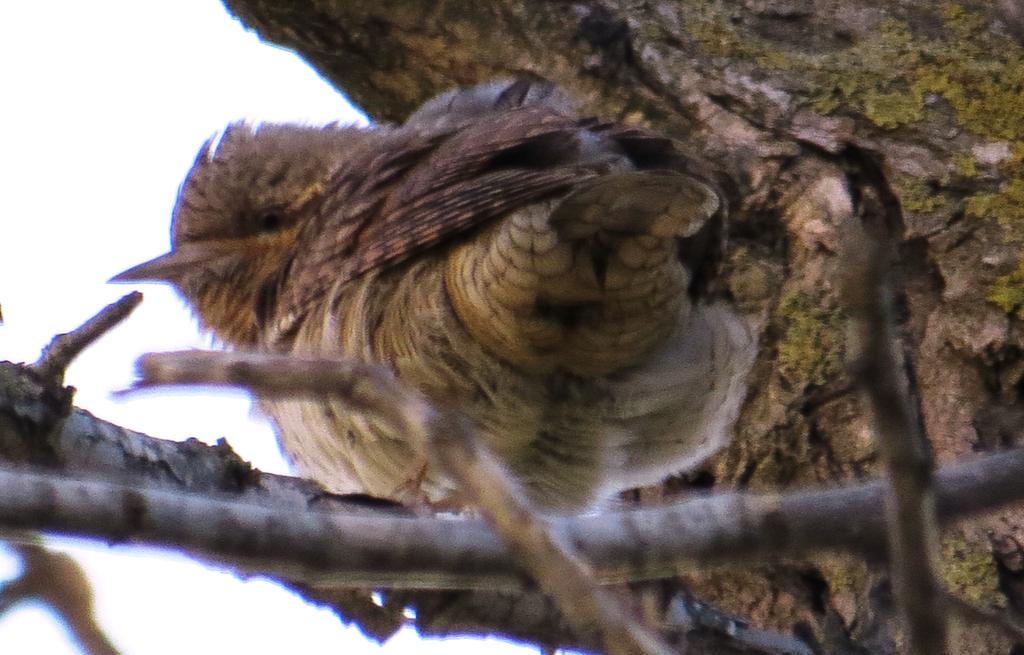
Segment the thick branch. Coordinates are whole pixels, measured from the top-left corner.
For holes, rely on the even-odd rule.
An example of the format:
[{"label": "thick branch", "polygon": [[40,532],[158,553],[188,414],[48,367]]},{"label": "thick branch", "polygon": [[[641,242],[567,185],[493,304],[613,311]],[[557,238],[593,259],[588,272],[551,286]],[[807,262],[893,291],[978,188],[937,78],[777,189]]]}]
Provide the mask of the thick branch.
[{"label": "thick branch", "polygon": [[326,493],[316,482],[261,472],[242,459],[223,440],[213,447],[193,439],[179,442],[156,438],[104,421],[79,408],[70,408],[69,392],[50,380],[42,379],[29,367],[0,361],[0,460],[42,465],[75,476],[101,477],[113,481],[129,481],[153,487],[200,492],[215,492],[272,497],[274,501],[303,509],[313,506],[330,508],[340,506],[355,511],[362,507],[374,508],[395,507],[392,503],[359,496],[340,496]]},{"label": "thick branch", "polygon": [[[0,526],[184,549],[205,559],[320,586],[523,589],[525,576],[481,520],[414,518],[382,514],[319,511],[297,512],[295,502],[278,503],[273,496],[237,499],[94,481],[75,480],[52,474],[0,470]],[[592,564],[599,579],[608,582],[663,576],[695,566],[804,554],[822,549],[882,555],[885,542],[882,485],[876,484],[783,495],[723,494],[663,507],[566,518],[555,523],[558,534],[575,545]],[[945,523],[1024,499],[1024,451],[1013,451],[942,469],[936,477],[940,517]]]}]

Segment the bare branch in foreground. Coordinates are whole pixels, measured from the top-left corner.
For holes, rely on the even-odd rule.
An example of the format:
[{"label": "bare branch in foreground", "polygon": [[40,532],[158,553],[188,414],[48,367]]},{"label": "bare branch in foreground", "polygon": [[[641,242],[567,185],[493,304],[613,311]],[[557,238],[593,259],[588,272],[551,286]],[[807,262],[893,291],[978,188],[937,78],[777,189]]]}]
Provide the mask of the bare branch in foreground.
[{"label": "bare branch in foreground", "polygon": [[387,368],[346,358],[330,359],[311,359],[280,355],[195,350],[163,353],[151,353],[141,356],[137,363],[140,378],[133,387],[119,394],[160,386],[185,385],[203,385],[241,387],[251,389],[264,396],[293,396],[303,394],[331,395],[357,409],[371,413],[377,418],[392,422],[394,426],[419,431],[412,435],[421,445],[427,440],[422,430],[430,409],[424,400],[398,382]]},{"label": "bare branch in foreground", "polygon": [[[328,493],[317,483],[299,478],[262,472],[237,455],[224,440],[210,446],[193,438],[180,442],[152,437],[97,418],[87,411],[70,406],[70,392],[52,381],[42,379],[29,367],[0,361],[0,459],[9,463],[26,462],[71,476],[100,477],[109,481],[137,483],[150,488],[229,494],[236,498],[247,496],[265,499],[303,511],[311,507],[380,514],[405,511],[395,503],[359,495],[340,495]],[[41,452],[40,456],[25,456],[29,453]]]},{"label": "bare branch in foreground", "polygon": [[472,498],[505,544],[524,565],[541,588],[555,600],[576,631],[589,630],[596,632],[603,651],[613,654],[646,653],[667,655],[673,651],[656,633],[641,625],[624,604],[611,590],[601,588],[589,565],[578,555],[569,542],[561,538],[532,510],[518,486],[501,465],[480,443],[461,416],[447,416],[433,422],[430,441],[433,458],[447,474],[455,480],[462,491]]},{"label": "bare branch in foreground", "polygon": [[39,601],[51,608],[63,622],[74,639],[87,655],[119,655],[118,649],[114,646],[96,621],[94,610],[92,589],[86,576],[76,561],[66,554],[51,551],[39,544],[22,543],[10,545],[21,557],[22,570],[16,578],[0,586],[0,615],[22,601]]},{"label": "bare branch in foreground", "polygon": [[519,559],[541,589],[555,600],[569,622],[578,631],[595,631],[603,650],[614,655],[668,653],[673,651],[652,631],[640,625],[616,595],[600,587],[587,564],[530,509],[515,482],[481,445],[468,424],[457,416],[436,412],[417,394],[401,385],[386,369],[341,358],[314,360],[275,355],[194,351],[190,352],[149,354],[140,359],[141,388],[161,384],[202,383],[235,384],[263,394],[326,394],[392,423],[396,430],[411,435],[413,443],[423,443],[437,465],[458,483],[461,490],[474,501],[515,558]]},{"label": "bare branch in foreground", "polygon": [[[132,527],[119,512],[107,513],[123,486],[107,482],[106,495],[84,503],[72,522],[54,513],[74,487],[56,487],[53,506],[36,497],[23,506],[0,488],[0,526],[22,525],[32,511],[43,519],[29,529],[184,548],[206,559],[250,564],[253,570],[282,574],[293,568],[298,580],[318,584],[329,569],[325,584],[343,584],[354,587],[472,588],[523,589],[524,577],[479,522],[415,519],[327,493],[310,481],[258,472],[236,456],[224,443],[211,447],[193,440],[179,443],[151,437],[99,420],[83,410],[76,409],[45,437],[45,447],[57,454],[59,469],[40,480],[48,491],[50,482],[77,485],[73,480],[61,481],[57,471],[74,476],[103,476],[132,482],[139,499],[158,492],[172,507],[187,504],[207,520],[216,517],[216,507],[226,502],[243,513],[253,506],[270,511],[284,528],[274,541],[282,541],[274,548],[264,547],[262,540],[247,549],[205,540],[216,523],[163,526],[160,522]],[[783,495],[722,494],[667,506],[562,519],[555,526],[589,558],[602,582],[614,582],[669,576],[694,567],[836,550],[884,557],[884,525],[879,515],[883,494],[879,482],[826,490],[797,492]],[[1024,500],[1024,451],[1012,451],[945,468],[936,474],[940,518],[946,522]],[[38,437],[35,428],[26,428],[28,418],[46,414],[46,398],[8,397],[4,390],[16,387],[22,367],[0,364],[0,417],[13,416],[9,431],[18,439]],[[310,509],[329,514],[346,528],[292,537]],[[262,535],[262,526],[251,514],[237,529]],[[338,554],[328,559],[307,557],[309,549]],[[29,480],[12,473],[8,484],[31,484]],[[316,573],[303,578],[298,570],[315,563]],[[370,529],[362,540],[352,530]]]},{"label": "bare branch in foreground", "polygon": [[[522,590],[530,587],[524,573],[481,520],[406,517],[389,513],[330,511],[298,511],[295,501],[278,502],[273,494],[236,497],[67,478],[57,473],[41,473],[0,469],[0,528],[89,537],[113,543],[133,543],[181,549],[208,561],[225,563],[245,572],[273,575],[319,587]],[[602,582],[668,577],[691,568],[803,555],[824,550],[884,556],[885,540],[882,484],[874,483],[843,488],[778,495],[722,494],[661,507],[560,518],[553,522],[556,533],[579,549]],[[1017,450],[942,469],[936,477],[940,517],[946,523],[1024,499],[1024,450]]]},{"label": "bare branch in foreground", "polygon": [[40,375],[60,381],[73,360],[86,348],[130,315],[141,302],[143,297],[140,292],[134,291],[107,306],[72,332],[57,335],[44,350],[40,358],[33,367]]},{"label": "bare branch in foreground", "polygon": [[[591,635],[569,636],[550,603],[529,588],[524,575],[480,521],[413,518],[385,508],[328,494],[310,481],[258,472],[236,456],[225,444],[210,446],[191,440],[181,443],[152,438],[97,419],[84,410],[74,409],[47,437],[47,447],[58,454],[59,472],[129,479],[139,484],[128,487],[108,483],[103,494],[57,516],[64,494],[79,498],[75,481],[54,474],[28,479],[15,472],[9,479],[42,493],[24,505],[0,485],[0,526],[20,525],[28,517],[46,517],[30,524],[29,529],[186,549],[205,561],[220,562],[247,574],[267,573],[303,590],[303,595],[318,599],[333,586],[410,588],[386,593],[400,613],[403,601],[416,609],[416,628],[430,635],[503,633],[516,638],[571,647],[596,647]],[[877,484],[780,495],[724,494],[667,506],[559,520],[554,527],[591,560],[601,581],[610,582],[667,576],[690,568],[806,555],[822,548],[884,557],[885,531],[881,516],[882,486]],[[944,523],[1024,499],[1024,452],[1013,451],[946,468],[937,473],[938,510]],[[185,503],[213,522],[155,520],[149,511],[146,525],[134,524],[125,513],[124,490],[134,499],[147,500],[159,490],[174,516],[183,516]],[[13,411],[15,431],[24,429],[25,417],[45,414],[46,399],[8,398],[0,384],[0,417]],[[241,521],[229,513],[217,518],[210,503],[225,502],[243,515],[255,506],[274,529],[273,535],[252,515]],[[330,517],[337,530],[301,532],[310,514]],[[0,373],[14,380],[23,367],[3,364]],[[261,541],[244,548],[251,535],[278,544],[270,549]],[[52,496],[50,481],[61,483]],[[448,592],[412,590],[453,589]]]},{"label": "bare branch in foreground", "polygon": [[886,506],[889,536],[890,572],[893,582],[894,597],[907,626],[908,652],[920,655],[935,655],[946,652],[947,621],[946,608],[936,574],[939,560],[939,532],[937,524],[931,452],[910,393],[894,325],[889,264],[890,254],[881,243],[875,243],[862,232],[851,230],[845,295],[857,332],[856,346],[861,350],[852,365],[871,407],[876,443],[884,463],[889,484]]}]

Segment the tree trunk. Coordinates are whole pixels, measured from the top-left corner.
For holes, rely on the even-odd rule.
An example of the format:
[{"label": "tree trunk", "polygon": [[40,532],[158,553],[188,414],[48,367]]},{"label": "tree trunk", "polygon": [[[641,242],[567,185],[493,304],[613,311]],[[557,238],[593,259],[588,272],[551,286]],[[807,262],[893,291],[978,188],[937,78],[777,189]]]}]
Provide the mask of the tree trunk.
[{"label": "tree trunk", "polygon": [[[868,421],[845,368],[845,319],[840,296],[845,232],[855,222],[888,233],[897,245],[899,327],[912,391],[939,465],[1003,446],[1017,438],[1024,359],[1024,264],[1018,264],[1024,223],[1024,53],[1016,41],[1020,15],[1010,1],[992,9],[986,3],[806,0],[579,2],[504,0],[486,3],[401,0],[278,3],[267,0],[225,0],[231,12],[263,38],[295,50],[375,120],[402,120],[418,103],[451,86],[525,74],[541,76],[570,89],[589,113],[644,124],[691,143],[720,168],[730,205],[727,245],[706,272],[711,291],[731,296],[758,325],[761,346],[735,442],[699,475],[668,483],[662,493],[677,494],[693,487],[776,489],[873,477],[879,473]],[[850,559],[821,559],[688,574],[679,582],[692,594],[767,627],[812,637],[830,652],[894,652],[900,637],[889,601],[888,581],[880,571]],[[1024,610],[1024,555],[1019,512],[1005,512],[945,533],[942,574],[950,590],[978,605]],[[966,633],[974,652],[1006,652],[1009,647],[992,633]],[[954,640],[953,653],[967,648]]]}]

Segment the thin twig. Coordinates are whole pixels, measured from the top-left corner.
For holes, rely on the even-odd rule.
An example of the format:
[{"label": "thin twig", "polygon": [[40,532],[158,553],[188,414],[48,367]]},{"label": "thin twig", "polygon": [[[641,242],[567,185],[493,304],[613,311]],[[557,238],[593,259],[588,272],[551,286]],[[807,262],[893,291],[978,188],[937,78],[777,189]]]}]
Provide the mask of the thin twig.
[{"label": "thin twig", "polygon": [[578,630],[596,633],[603,652],[614,654],[668,654],[674,651],[656,633],[641,624],[610,589],[601,588],[589,564],[532,509],[517,484],[498,461],[478,441],[462,418],[457,416],[441,418],[430,432],[433,456],[440,468],[456,481],[462,491],[471,497],[505,544],[519,559],[541,588],[555,600],[571,624]]},{"label": "thin twig", "polygon": [[116,393],[122,395],[158,386],[197,385],[243,387],[258,392],[261,396],[328,395],[348,404],[354,409],[371,413],[378,419],[389,422],[397,429],[408,430],[410,440],[421,445],[426,445],[425,425],[430,408],[422,398],[397,381],[389,370],[379,365],[368,364],[348,358],[313,359],[282,355],[195,350],[163,353],[150,353],[140,357],[136,364],[140,377],[131,388]]},{"label": "thin twig", "polygon": [[117,301],[107,306],[72,332],[57,335],[44,350],[40,358],[33,366],[34,370],[44,377],[62,381],[65,372],[75,358],[85,349],[126,318],[141,302],[143,297],[140,292],[135,291],[124,296]]},{"label": "thin twig", "polygon": [[539,586],[554,599],[569,622],[580,631],[598,632],[606,653],[628,655],[674,652],[654,632],[642,626],[610,590],[601,588],[587,565],[568,543],[555,536],[548,525],[531,510],[513,480],[482,446],[469,425],[457,415],[435,411],[419,395],[404,387],[385,369],[344,358],[315,360],[276,355],[193,351],[182,353],[157,353],[144,356],[138,363],[142,379],[136,386],[141,388],[162,384],[226,384],[246,387],[260,394],[327,395],[391,422],[396,430],[407,435],[432,455],[435,461],[477,505],[514,556],[518,558]]},{"label": "thin twig", "polygon": [[887,250],[860,232],[850,238],[846,297],[857,328],[857,344],[861,350],[854,365],[865,395],[871,405],[876,441],[885,466],[889,487],[886,506],[889,529],[890,568],[896,602],[907,626],[908,652],[920,655],[937,655],[946,652],[947,613],[936,574],[939,557],[939,536],[930,449],[909,391],[894,326]]}]

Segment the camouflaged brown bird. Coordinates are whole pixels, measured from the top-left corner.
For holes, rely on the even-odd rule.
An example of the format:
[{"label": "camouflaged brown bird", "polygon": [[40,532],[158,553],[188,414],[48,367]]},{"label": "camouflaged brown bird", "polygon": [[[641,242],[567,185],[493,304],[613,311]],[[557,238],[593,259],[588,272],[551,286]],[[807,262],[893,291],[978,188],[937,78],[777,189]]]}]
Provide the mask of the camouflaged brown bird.
[{"label": "camouflaged brown bird", "polygon": [[[743,398],[755,347],[743,320],[727,305],[690,298],[691,273],[680,257],[680,241],[697,233],[720,208],[720,198],[674,141],[644,130],[575,115],[564,92],[549,85],[518,81],[491,83],[450,92],[427,103],[402,126],[356,127],[234,124],[202,148],[180,191],[172,223],[172,252],[122,273],[117,280],[170,280],[194,308],[203,327],[230,348],[315,355],[344,355],[387,365],[431,401],[463,411],[539,506],[553,510],[585,507],[618,490],[652,483],[700,463],[726,443]],[[339,492],[358,491],[401,500],[443,499],[453,491],[449,482],[426,467],[424,454],[381,422],[328,399],[261,400],[298,471]]]}]

